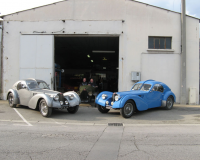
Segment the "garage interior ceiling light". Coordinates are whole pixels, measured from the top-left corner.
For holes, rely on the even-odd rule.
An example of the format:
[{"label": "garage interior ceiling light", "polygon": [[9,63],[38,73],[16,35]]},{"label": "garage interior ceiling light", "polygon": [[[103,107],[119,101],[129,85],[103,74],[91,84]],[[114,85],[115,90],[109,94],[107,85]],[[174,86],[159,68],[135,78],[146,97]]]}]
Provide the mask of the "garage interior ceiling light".
[{"label": "garage interior ceiling light", "polygon": [[93,62],[93,60],[90,61]]},{"label": "garage interior ceiling light", "polygon": [[97,51],[93,50],[92,53],[115,53],[115,51]]},{"label": "garage interior ceiling light", "polygon": [[90,55],[87,55],[88,58],[90,58]]}]

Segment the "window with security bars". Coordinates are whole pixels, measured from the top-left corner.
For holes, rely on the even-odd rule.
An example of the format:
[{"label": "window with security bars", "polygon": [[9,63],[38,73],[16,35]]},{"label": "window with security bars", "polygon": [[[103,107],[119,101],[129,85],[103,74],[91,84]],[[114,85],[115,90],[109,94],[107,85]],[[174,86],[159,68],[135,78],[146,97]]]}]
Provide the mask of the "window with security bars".
[{"label": "window with security bars", "polygon": [[152,37],[150,36],[148,40],[148,49],[171,49],[171,44],[172,38],[170,37]]}]

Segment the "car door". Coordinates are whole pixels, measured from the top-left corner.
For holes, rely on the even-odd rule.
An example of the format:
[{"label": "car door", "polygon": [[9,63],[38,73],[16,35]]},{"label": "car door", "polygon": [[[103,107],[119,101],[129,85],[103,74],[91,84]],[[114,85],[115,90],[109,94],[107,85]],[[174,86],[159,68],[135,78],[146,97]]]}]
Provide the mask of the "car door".
[{"label": "car door", "polygon": [[147,99],[148,104],[148,108],[160,107],[162,103],[163,91],[164,91],[163,86],[159,84],[155,84],[151,90],[151,92],[150,90],[146,97]]},{"label": "car door", "polygon": [[18,83],[17,88],[18,95],[20,100],[20,104],[23,105],[28,106],[28,103],[31,97],[31,93],[28,88],[25,82],[26,81],[22,81]]}]

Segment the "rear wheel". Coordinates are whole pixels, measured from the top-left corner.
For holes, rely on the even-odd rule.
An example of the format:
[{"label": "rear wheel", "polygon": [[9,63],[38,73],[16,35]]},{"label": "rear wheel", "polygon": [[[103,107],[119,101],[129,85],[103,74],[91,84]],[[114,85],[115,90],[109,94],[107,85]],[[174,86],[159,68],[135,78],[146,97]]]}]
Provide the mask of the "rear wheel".
[{"label": "rear wheel", "polygon": [[101,113],[108,113],[110,109],[105,109],[107,108],[100,105],[97,105],[98,109]]},{"label": "rear wheel", "polygon": [[172,109],[173,108],[174,100],[172,96],[170,96],[167,98],[166,105],[165,109],[168,110]]},{"label": "rear wheel", "polygon": [[42,115],[42,116],[47,117],[51,116],[52,112],[52,108],[47,106],[47,104],[45,100],[43,99],[42,99],[39,104],[39,108],[40,112]]},{"label": "rear wheel", "polygon": [[78,105],[74,107],[71,107],[67,108],[68,112],[72,114],[76,113],[78,111],[79,107],[79,105]]},{"label": "rear wheel", "polygon": [[130,100],[128,100],[125,104],[123,108],[120,109],[120,114],[125,118],[130,118],[133,114],[136,109],[134,108],[136,108],[134,103]]},{"label": "rear wheel", "polygon": [[8,96],[8,100],[9,106],[15,108],[16,106],[16,104],[14,104],[14,98],[13,93],[10,93]]}]

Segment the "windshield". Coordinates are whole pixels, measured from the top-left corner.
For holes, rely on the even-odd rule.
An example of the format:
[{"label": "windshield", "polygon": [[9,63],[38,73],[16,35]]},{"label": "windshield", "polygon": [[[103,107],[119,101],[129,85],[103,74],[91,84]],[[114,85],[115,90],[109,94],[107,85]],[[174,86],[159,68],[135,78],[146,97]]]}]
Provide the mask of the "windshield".
[{"label": "windshield", "polygon": [[39,87],[39,88],[44,89],[49,89],[48,85],[44,82],[37,82]]},{"label": "windshield", "polygon": [[[132,90],[141,90],[141,91],[149,91],[149,89],[151,88],[151,84],[143,84],[143,86],[142,86],[142,83],[135,84],[134,87],[132,88]],[[142,86],[142,87],[141,87]],[[140,89],[141,88],[141,89]]]},{"label": "windshield", "polygon": [[139,90],[142,85],[142,83],[138,83],[137,85],[136,83],[132,89],[133,90]]},{"label": "windshield", "polygon": [[39,87],[37,83],[36,82],[36,81],[31,80],[27,80],[26,82],[29,88],[32,89],[39,89]]},{"label": "windshield", "polygon": [[151,86],[150,84],[144,84],[140,90],[143,91],[150,91],[148,90],[152,87]]}]

